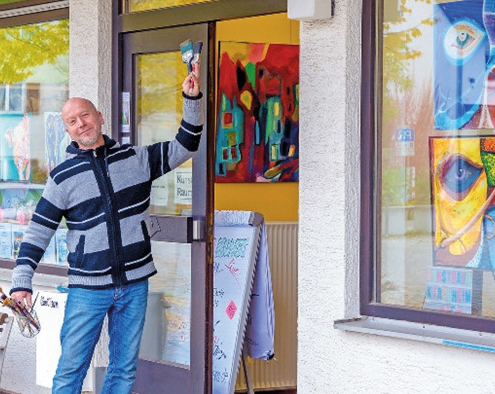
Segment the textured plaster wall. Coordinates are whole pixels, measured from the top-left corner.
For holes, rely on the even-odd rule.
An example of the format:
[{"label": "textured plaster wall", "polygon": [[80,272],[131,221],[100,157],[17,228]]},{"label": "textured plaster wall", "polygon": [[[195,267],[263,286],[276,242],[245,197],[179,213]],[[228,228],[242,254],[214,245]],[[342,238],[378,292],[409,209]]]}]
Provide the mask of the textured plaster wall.
[{"label": "textured plaster wall", "polygon": [[[103,132],[111,136],[112,78],[112,0],[70,0],[70,47],[69,51],[70,97],[78,96],[90,99],[102,113],[105,123],[103,127]],[[96,367],[106,366],[108,361],[108,339],[105,323],[100,341],[97,345],[93,362]]]},{"label": "textured plaster wall", "polygon": [[330,20],[301,23],[300,150],[300,225],[298,303],[298,394],[319,393],[493,393],[495,385],[494,363],[495,355],[486,353],[397,339],[339,331],[333,328],[333,320],[358,316],[359,188],[360,44],[361,0],[337,0],[335,16]]},{"label": "textured plaster wall", "polygon": [[70,76],[69,85],[71,97],[78,96],[90,99],[102,113],[105,120],[104,130],[105,134],[111,134],[111,85],[112,72],[111,68],[112,56],[112,37],[111,33],[112,23],[112,0],[70,0],[70,30],[69,69]]}]

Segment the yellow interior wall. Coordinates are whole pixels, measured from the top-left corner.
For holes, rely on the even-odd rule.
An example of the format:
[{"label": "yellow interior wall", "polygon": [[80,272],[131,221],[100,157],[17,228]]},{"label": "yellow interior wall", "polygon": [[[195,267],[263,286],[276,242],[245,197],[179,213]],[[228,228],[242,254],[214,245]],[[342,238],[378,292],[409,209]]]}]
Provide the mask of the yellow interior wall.
[{"label": "yellow interior wall", "polygon": [[[298,183],[294,182],[280,183],[215,183],[215,209],[224,210],[250,210],[262,213],[267,221],[298,221]],[[286,44],[299,44],[299,22],[287,19],[287,13],[217,22],[217,51],[219,41],[252,42]]]}]

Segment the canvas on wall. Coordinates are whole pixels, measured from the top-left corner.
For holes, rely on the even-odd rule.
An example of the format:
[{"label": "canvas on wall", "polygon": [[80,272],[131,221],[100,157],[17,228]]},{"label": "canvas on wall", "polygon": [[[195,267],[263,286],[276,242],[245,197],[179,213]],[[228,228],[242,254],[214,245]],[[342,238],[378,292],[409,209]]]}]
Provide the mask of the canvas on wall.
[{"label": "canvas on wall", "polygon": [[30,141],[30,118],[28,114],[0,114],[0,147],[1,179],[5,181],[9,180],[20,181],[27,181],[31,179],[31,164]]},{"label": "canvas on wall", "polygon": [[466,267],[495,270],[495,137],[482,136],[464,137],[430,137],[431,188],[432,194],[432,211],[434,235],[434,248],[433,255],[434,265],[441,266]]},{"label": "canvas on wall", "polygon": [[434,4],[434,70],[435,118],[435,129],[440,130],[494,128],[495,118],[495,2],[491,0],[470,0]]},{"label": "canvas on wall", "polygon": [[62,118],[60,112],[44,112],[45,138],[45,157],[47,165],[47,175],[59,164],[64,160],[65,160],[66,154],[65,150],[70,143],[70,139],[67,132]]},{"label": "canvas on wall", "polygon": [[291,182],[298,181],[299,129],[299,45],[228,42],[220,42],[219,77],[217,110],[216,151],[215,169],[216,173],[216,182]]}]

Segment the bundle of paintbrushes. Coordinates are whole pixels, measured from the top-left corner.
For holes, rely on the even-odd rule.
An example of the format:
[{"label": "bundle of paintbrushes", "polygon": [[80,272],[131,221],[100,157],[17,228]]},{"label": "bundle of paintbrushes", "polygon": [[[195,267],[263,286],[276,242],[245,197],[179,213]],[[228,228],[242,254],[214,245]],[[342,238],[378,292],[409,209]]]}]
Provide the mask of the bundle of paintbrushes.
[{"label": "bundle of paintbrushes", "polygon": [[[197,66],[200,61],[200,57],[203,45],[201,41],[194,43],[189,39],[180,44],[180,48],[182,60],[187,66],[188,73],[194,72],[195,75],[198,76],[196,70],[197,72]],[[194,83],[195,82],[191,81],[190,92],[192,93],[194,87]]]},{"label": "bundle of paintbrushes", "polygon": [[11,298],[6,295],[0,287],[0,299],[4,306],[9,308],[13,313],[16,319],[20,329],[22,335],[30,338],[36,336],[39,332],[41,328],[36,312],[31,307],[29,311],[25,306],[17,303]]}]

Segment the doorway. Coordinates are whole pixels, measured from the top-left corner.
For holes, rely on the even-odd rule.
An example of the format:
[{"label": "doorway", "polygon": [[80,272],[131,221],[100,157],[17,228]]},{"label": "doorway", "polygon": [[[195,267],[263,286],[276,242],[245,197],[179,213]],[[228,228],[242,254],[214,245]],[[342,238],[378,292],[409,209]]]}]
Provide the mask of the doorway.
[{"label": "doorway", "polygon": [[[150,219],[152,226],[152,252],[158,273],[150,278],[150,287],[144,332],[140,350],[136,383],[134,389],[135,394],[176,393],[191,394],[202,393],[212,383],[205,364],[208,354],[210,336],[206,328],[210,320],[211,308],[207,295],[211,292],[207,259],[208,241],[206,237],[207,216],[210,211],[211,189],[207,171],[209,133],[205,126],[198,151],[193,158],[161,177],[153,183],[151,196]],[[121,142],[146,145],[175,138],[182,116],[182,82],[187,74],[187,66],[183,63],[179,47],[185,37],[204,43],[203,54],[207,58],[209,50],[208,24],[199,24],[192,26],[124,34],[123,39],[125,60],[123,66]],[[207,89],[207,66],[201,72],[201,84]],[[207,123],[206,106],[203,116]]]},{"label": "doorway", "polygon": [[[177,173],[155,185],[152,212],[165,227],[165,221],[186,235],[169,235],[179,238],[181,242],[164,239],[154,242],[154,253],[158,268],[157,284],[150,296],[144,337],[155,339],[143,344],[136,389],[136,393],[208,393],[206,387],[211,384],[211,295],[211,274],[207,259],[213,233],[212,222],[213,210],[248,210],[262,213],[269,229],[270,255],[275,304],[275,361],[248,360],[248,368],[256,390],[284,390],[292,394],[297,386],[297,252],[298,226],[298,182],[265,182],[231,183],[214,182],[215,160],[212,140],[216,129],[217,110],[216,82],[219,54],[223,42],[299,45],[299,23],[287,19],[286,12],[262,16],[225,20],[216,22],[124,34],[123,93],[129,92],[131,112],[130,124],[134,132],[127,134],[119,130],[119,138],[137,144],[148,144],[156,138],[172,138],[176,131],[181,111],[181,98],[167,102],[179,89],[178,83],[187,74],[177,49],[185,37],[209,43],[203,51],[202,84],[205,90],[209,110],[204,114],[208,130],[203,140],[199,158],[178,170],[190,177],[193,187],[193,203],[175,198],[169,191],[177,188]],[[236,389],[242,392],[247,388],[243,373],[239,370]],[[177,291],[189,287],[190,291],[185,297],[177,297]],[[165,97],[167,108],[156,106],[159,97]],[[192,240],[193,227],[203,235],[197,240]]]},{"label": "doorway", "polygon": [[[238,182],[234,183],[219,182],[217,177],[214,190],[214,207],[218,210],[242,210],[255,211],[263,214],[266,223],[275,309],[275,361],[252,359],[248,360],[248,370],[255,390],[267,390],[279,393],[294,393],[297,386],[297,251],[298,229],[298,201],[299,185],[298,181],[286,182]],[[277,13],[269,15],[225,20],[216,23],[216,63],[215,68],[218,77],[218,60],[224,43],[260,43],[293,46],[299,46],[299,22],[287,19],[287,13]],[[241,367],[238,373],[236,390],[244,393],[248,387]],[[218,123],[218,95],[215,118]]]}]

